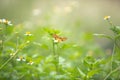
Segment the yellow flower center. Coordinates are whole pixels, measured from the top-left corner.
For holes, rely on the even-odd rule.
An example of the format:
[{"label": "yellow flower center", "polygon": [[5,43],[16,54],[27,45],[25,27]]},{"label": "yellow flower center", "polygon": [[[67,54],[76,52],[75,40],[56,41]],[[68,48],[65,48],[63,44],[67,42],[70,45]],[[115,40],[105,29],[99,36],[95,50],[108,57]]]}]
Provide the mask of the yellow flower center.
[{"label": "yellow flower center", "polygon": [[106,16],[105,15],[104,20],[106,20],[110,19],[111,16]]}]

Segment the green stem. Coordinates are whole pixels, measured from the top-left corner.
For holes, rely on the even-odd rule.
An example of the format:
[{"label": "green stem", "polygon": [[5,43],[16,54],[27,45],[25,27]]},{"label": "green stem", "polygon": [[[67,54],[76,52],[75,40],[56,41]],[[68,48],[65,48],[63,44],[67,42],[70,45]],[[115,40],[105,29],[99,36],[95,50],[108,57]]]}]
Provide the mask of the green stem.
[{"label": "green stem", "polygon": [[18,44],[19,38],[17,35],[16,46],[16,50],[17,50],[19,43]]},{"label": "green stem", "polygon": [[113,58],[115,51],[115,46],[116,46],[114,42],[113,49],[111,59],[111,72],[112,70],[112,66],[113,64],[112,65],[113,61],[114,56]]},{"label": "green stem", "polygon": [[27,43],[23,43],[25,44],[21,44],[19,48],[13,53],[12,52],[13,56],[10,57],[0,68],[0,70],[12,60],[18,52],[24,48]]},{"label": "green stem", "polygon": [[109,24],[115,28],[116,26],[111,22],[113,21],[107,20]]},{"label": "green stem", "polygon": [[17,50],[15,50],[17,51],[11,54],[15,54],[9,58],[0,68],[0,70],[7,64],[11,61],[20,50],[20,49]]},{"label": "green stem", "polygon": [[120,66],[118,67],[109,73],[104,79],[105,80],[113,73],[119,70],[120,68]]},{"label": "green stem", "polygon": [[1,37],[2,37],[1,41],[0,42],[1,42],[1,46],[0,53],[2,54],[4,50],[4,44],[6,37],[7,36],[3,34]]},{"label": "green stem", "polygon": [[5,38],[3,33],[1,36],[0,45],[0,54],[4,53],[3,52],[4,46],[4,42]]},{"label": "green stem", "polygon": [[57,50],[56,58],[57,62],[56,67],[57,74],[59,75],[59,57],[58,48],[58,44],[56,44],[56,52]]},{"label": "green stem", "polygon": [[113,57],[115,53],[115,50],[116,46],[114,42],[113,49],[111,59],[111,70],[108,74],[104,79],[105,80],[114,72],[118,70],[120,67],[120,66],[117,68],[113,70],[113,66],[112,68],[113,64],[112,65],[113,61],[113,58],[115,57]]},{"label": "green stem", "polygon": [[56,42],[55,44],[53,40],[53,52],[55,64],[56,71],[56,75],[60,74],[59,73],[59,56],[57,52],[57,49],[58,47]]},{"label": "green stem", "polygon": [[55,44],[53,40],[53,53],[54,57],[56,55],[55,48]]},{"label": "green stem", "polygon": [[0,54],[2,54],[3,50],[3,40],[0,40]]},{"label": "green stem", "polygon": [[5,39],[4,38],[4,25],[1,29],[0,34],[0,56],[3,52],[3,43]]}]

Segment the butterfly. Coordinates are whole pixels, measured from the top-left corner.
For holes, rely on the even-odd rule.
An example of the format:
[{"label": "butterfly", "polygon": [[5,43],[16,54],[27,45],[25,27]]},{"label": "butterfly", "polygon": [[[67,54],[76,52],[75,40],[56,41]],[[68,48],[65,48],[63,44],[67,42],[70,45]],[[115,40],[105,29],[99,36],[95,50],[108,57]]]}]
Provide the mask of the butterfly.
[{"label": "butterfly", "polygon": [[56,34],[53,34],[53,38],[58,42],[61,42],[67,40],[67,38],[65,37],[61,37]]}]

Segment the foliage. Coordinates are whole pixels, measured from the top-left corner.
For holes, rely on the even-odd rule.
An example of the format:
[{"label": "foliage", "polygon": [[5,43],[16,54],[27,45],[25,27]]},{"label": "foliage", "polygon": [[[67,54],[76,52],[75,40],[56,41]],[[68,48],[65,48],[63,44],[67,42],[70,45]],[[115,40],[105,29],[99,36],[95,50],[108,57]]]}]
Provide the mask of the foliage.
[{"label": "foliage", "polygon": [[120,47],[120,28],[117,26],[113,25],[111,21],[110,20],[110,16],[106,16],[104,19],[111,25],[110,29],[114,32],[114,36],[111,36],[103,34],[94,34],[101,37],[105,37],[109,39],[114,43],[113,48],[113,52],[111,53],[107,52],[107,53],[102,50],[99,46],[94,43],[93,35],[90,33],[84,33],[78,34],[83,37],[81,37],[81,44],[79,44],[75,42],[71,42],[71,40],[69,40],[71,36],[68,35],[64,32],[50,28],[51,27],[40,27],[36,29],[32,30],[25,29],[23,25],[17,25],[15,26],[11,24],[11,22],[5,19],[0,19],[0,80],[118,80],[120,79],[119,75],[120,73],[119,68],[120,70],[120,57],[119,59],[120,53],[119,49]]}]

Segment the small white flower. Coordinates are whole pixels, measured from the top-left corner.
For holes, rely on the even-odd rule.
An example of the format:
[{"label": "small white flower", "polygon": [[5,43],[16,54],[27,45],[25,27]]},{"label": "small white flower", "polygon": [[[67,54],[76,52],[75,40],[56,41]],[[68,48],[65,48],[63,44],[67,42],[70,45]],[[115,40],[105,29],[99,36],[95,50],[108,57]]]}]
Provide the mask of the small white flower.
[{"label": "small white flower", "polygon": [[31,32],[27,32],[23,35],[29,36],[32,36]]},{"label": "small white flower", "polygon": [[104,20],[107,20],[111,18],[111,16],[106,16],[105,15]]},{"label": "small white flower", "polygon": [[6,24],[11,26],[12,25],[10,20],[9,22],[7,19],[0,19],[0,23]]},{"label": "small white flower", "polygon": [[54,43],[58,43],[59,41],[58,40],[53,38]]},{"label": "small white flower", "polygon": [[12,26],[12,25],[11,21],[8,21],[7,24],[11,26]]},{"label": "small white flower", "polygon": [[2,23],[6,23],[7,20],[6,19],[2,19]]},{"label": "small white flower", "polygon": [[24,57],[21,56],[16,59],[18,61],[26,61]]},{"label": "small white flower", "polygon": [[27,64],[33,65],[32,64],[34,63],[31,59]]}]

